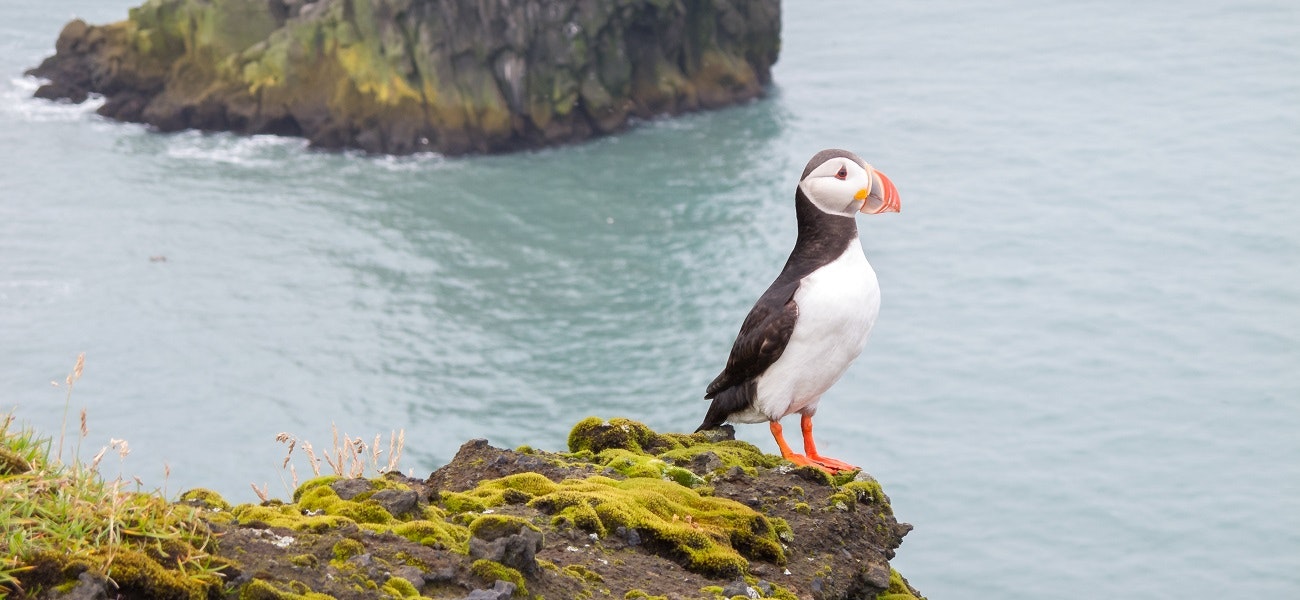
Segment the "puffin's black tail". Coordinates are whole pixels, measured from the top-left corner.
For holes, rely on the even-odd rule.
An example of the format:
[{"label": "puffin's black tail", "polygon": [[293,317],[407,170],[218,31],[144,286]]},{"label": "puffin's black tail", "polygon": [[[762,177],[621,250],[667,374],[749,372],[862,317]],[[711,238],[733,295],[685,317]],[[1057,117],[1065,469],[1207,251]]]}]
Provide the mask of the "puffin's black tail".
[{"label": "puffin's black tail", "polygon": [[748,408],[753,402],[756,390],[756,384],[752,380],[720,391],[712,396],[712,402],[701,425],[697,428],[696,432],[717,427],[725,423],[732,414]]}]

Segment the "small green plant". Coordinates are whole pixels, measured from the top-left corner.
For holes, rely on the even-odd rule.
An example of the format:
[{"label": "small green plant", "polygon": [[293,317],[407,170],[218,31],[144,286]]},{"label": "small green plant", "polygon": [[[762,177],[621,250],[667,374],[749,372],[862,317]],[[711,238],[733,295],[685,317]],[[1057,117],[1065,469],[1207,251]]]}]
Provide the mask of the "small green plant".
[{"label": "small green plant", "polygon": [[[51,588],[68,582],[59,580],[75,564],[112,580],[127,597],[148,589],[150,594],[198,597],[220,588],[222,563],[207,554],[213,537],[194,506],[168,503],[161,493],[145,493],[131,489],[120,474],[113,480],[105,480],[99,471],[100,462],[111,449],[124,459],[130,448],[124,440],[112,440],[87,465],[79,457],[80,446],[87,433],[83,409],[80,432],[70,458],[63,457],[71,392],[85,365],[83,353],[66,379],[65,418],[56,447],[51,438],[38,435],[33,429],[16,427],[12,412],[0,419],[0,456],[6,457],[0,469],[0,541],[7,549],[0,557],[0,595],[26,595],[26,588]],[[153,557],[165,554],[165,566]]]}]

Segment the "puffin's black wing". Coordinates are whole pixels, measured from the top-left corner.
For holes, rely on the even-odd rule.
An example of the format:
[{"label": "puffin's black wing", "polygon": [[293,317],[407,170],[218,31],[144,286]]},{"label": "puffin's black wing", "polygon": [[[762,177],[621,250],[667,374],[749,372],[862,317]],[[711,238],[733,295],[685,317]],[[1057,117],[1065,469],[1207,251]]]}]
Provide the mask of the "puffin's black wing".
[{"label": "puffin's black wing", "polygon": [[734,343],[725,368],[707,387],[705,398],[713,400],[702,425],[696,431],[721,425],[733,413],[744,409],[752,403],[755,389],[754,380],[771,366],[780,357],[787,345],[798,317],[798,307],[792,299],[799,286],[798,280],[783,282],[778,280],[758,300],[747,316]]}]

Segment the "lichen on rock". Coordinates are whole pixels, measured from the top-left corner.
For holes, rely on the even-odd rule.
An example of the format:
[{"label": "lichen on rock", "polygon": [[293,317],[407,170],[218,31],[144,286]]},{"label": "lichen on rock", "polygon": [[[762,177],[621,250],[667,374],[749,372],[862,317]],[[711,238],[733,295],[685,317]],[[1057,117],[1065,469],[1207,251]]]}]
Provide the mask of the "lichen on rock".
[{"label": "lichen on rock", "polygon": [[718,107],[762,96],[779,51],[780,0],[631,0],[614,3],[595,0],[480,2],[473,0],[147,0],[124,21],[100,26],[72,20],[59,35],[55,54],[28,73],[51,80],[36,92],[41,97],[81,102],[92,92],[108,97],[99,114],[121,120],[145,122],[167,132],[186,128],[304,136],[315,146],[400,154],[429,150],[448,154],[503,151],[579,140],[623,129],[630,119]]}]

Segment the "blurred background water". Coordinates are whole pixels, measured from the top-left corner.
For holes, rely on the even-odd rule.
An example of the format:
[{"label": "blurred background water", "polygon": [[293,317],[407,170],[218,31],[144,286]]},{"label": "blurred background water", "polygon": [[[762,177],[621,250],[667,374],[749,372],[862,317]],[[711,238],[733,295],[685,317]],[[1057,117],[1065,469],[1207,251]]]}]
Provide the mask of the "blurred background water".
[{"label": "blurred background water", "polygon": [[[701,390],[719,370],[746,309],[778,272],[794,238],[793,188],[806,159],[826,146],[853,149],[893,178],[902,193],[902,214],[859,218],[865,248],[880,277],[885,305],[866,353],[822,403],[817,436],[826,453],[864,466],[884,483],[900,518],[916,525],[893,563],[931,598],[1300,597],[1300,4],[1285,1],[1027,3],[787,2],[782,49],[770,98],[737,108],[642,124],[627,134],[576,146],[508,156],[382,158],[308,151],[300,140],[191,133],[164,135],[95,117],[93,104],[70,107],[29,98],[38,83],[20,74],[50,53],[60,27],[75,15],[96,24],[123,19],[133,0],[60,0],[0,4],[0,406],[48,434],[61,426],[65,389],[56,388],[84,350],[87,364],[70,404],[89,411],[91,453],[112,438],[128,439],[133,452],[120,469],[170,493],[201,485],[249,502],[253,481],[284,497],[281,430],[328,446],[331,425],[359,437],[405,429],[404,469],[422,475],[446,462],[465,439],[562,450],[569,426],[587,415],[632,417],[661,430],[691,431],[706,410]],[[774,452],[765,427],[748,426],[738,434]]]}]

